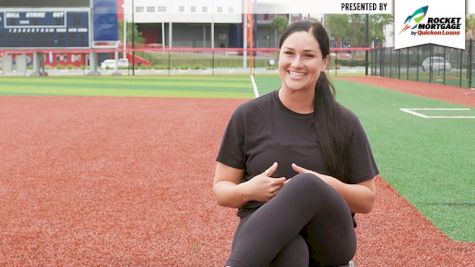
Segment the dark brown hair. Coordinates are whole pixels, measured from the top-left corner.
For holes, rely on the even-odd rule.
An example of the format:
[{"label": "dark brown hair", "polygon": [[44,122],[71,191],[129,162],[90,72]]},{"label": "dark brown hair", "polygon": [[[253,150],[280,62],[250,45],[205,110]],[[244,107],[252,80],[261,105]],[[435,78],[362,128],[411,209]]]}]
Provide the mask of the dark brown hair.
[{"label": "dark brown hair", "polygon": [[[316,131],[318,137],[318,141],[322,150],[325,162],[325,165],[329,172],[328,174],[345,181],[348,174],[348,168],[346,162],[346,154],[347,154],[344,135],[344,128],[341,117],[341,107],[336,101],[335,96],[336,92],[334,87],[327,78],[323,71],[319,77],[315,87],[314,106],[314,115],[315,119],[313,125]],[[324,60],[330,54],[329,45],[329,40],[327,32],[321,23],[308,21],[301,21],[291,24],[281,37],[279,43],[279,48],[281,48],[283,43],[292,33],[304,31],[312,34],[318,43]]]}]

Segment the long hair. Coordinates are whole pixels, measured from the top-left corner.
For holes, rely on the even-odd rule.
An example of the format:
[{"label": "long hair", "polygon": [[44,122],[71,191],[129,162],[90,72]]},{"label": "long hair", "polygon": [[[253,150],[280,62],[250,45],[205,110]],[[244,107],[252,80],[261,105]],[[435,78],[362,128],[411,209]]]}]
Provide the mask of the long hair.
[{"label": "long hair", "polygon": [[[342,124],[341,107],[336,101],[335,97],[336,93],[335,88],[327,78],[323,71],[319,77],[315,87],[314,102],[314,121],[313,126],[317,134],[318,140],[324,156],[325,165],[329,172],[328,174],[344,181],[347,179],[348,169],[346,158],[347,152],[344,135],[344,125]],[[279,48],[281,48],[283,43],[292,33],[304,31],[312,34],[319,44],[323,59],[329,56],[329,39],[326,31],[322,24],[318,22],[302,21],[293,24],[284,32],[279,41]]]}]

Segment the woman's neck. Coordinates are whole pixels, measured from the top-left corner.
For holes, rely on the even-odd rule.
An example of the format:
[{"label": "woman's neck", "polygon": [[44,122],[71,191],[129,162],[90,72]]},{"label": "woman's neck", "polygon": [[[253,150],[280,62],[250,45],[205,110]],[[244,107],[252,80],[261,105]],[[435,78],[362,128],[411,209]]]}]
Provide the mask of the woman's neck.
[{"label": "woman's neck", "polygon": [[314,98],[315,90],[291,90],[280,88],[278,93],[280,101],[282,102],[284,106],[293,111],[302,114],[306,114],[313,113],[314,109]]}]

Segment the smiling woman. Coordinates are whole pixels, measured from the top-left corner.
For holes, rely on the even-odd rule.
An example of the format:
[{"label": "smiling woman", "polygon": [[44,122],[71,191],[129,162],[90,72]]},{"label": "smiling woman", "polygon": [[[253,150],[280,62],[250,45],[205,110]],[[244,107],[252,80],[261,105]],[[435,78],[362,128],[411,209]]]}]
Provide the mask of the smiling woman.
[{"label": "smiling woman", "polygon": [[[323,58],[319,45],[315,38],[310,34],[306,32],[296,32],[290,36],[281,44],[281,48],[279,56],[279,74],[282,81],[282,89],[279,94],[286,105],[299,105],[290,108],[300,113],[313,113],[312,101],[313,102],[314,89],[321,72],[325,71],[327,65],[330,57]],[[287,101],[289,97],[299,97],[303,99],[297,101]]]},{"label": "smiling woman", "polygon": [[354,213],[367,213],[371,211],[375,200],[375,178],[378,172],[366,135],[358,119],[353,113],[336,102],[333,87],[324,73],[329,60],[329,40],[326,31],[320,23],[302,21],[291,25],[279,40],[279,70],[282,88],[240,105],[230,119],[218,153],[213,190],[218,204],[227,207],[238,208],[238,215],[241,219],[234,236],[231,254],[226,266],[348,266],[356,251],[356,242]]}]

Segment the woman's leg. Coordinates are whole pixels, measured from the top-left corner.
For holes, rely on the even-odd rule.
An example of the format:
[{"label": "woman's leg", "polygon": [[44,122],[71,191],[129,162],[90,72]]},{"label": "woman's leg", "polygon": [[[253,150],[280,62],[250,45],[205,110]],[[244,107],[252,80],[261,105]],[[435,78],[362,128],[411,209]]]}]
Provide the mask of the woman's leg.
[{"label": "woman's leg", "polygon": [[300,233],[306,241],[309,249],[310,258],[310,262],[309,266],[330,266],[345,265],[354,257],[356,250],[356,236],[350,209],[345,201],[333,188],[331,192],[332,197],[326,200],[327,203],[320,208],[319,212],[323,216],[316,216],[306,225],[305,225]]},{"label": "woman's leg", "polygon": [[[340,209],[342,199],[337,192],[324,183],[322,180],[310,174],[299,174],[290,180],[273,199],[262,206],[249,217],[245,224],[240,228],[239,238],[236,242],[231,255],[228,261],[228,265],[235,266],[267,266],[279,253],[286,245],[290,243],[311,220],[318,226],[318,222],[325,222],[325,227],[329,226],[325,231],[342,231],[337,227],[330,227],[332,225],[341,225],[333,221],[341,219],[341,214],[346,213],[351,223],[351,218],[347,205],[342,205],[347,208],[338,212],[331,212],[327,215],[327,210]],[[339,251],[340,247],[333,247],[332,250]],[[312,242],[312,251],[315,250],[315,244]],[[334,213],[339,214],[334,218]]]},{"label": "woman's leg", "polygon": [[297,235],[291,242],[280,251],[276,258],[273,259],[269,265],[269,267],[290,267],[288,266],[297,267],[308,267],[309,263],[309,254],[307,245],[305,241],[301,235]]},{"label": "woman's leg", "polygon": [[[308,247],[305,241],[299,233],[289,244],[287,244],[271,262],[268,267],[286,267],[290,266],[295,267],[308,267],[309,261]],[[252,215],[249,215],[241,219],[240,222],[235,232],[232,244],[232,250],[239,241],[240,231],[242,227]],[[229,262],[225,265],[228,266],[233,264]]]}]

